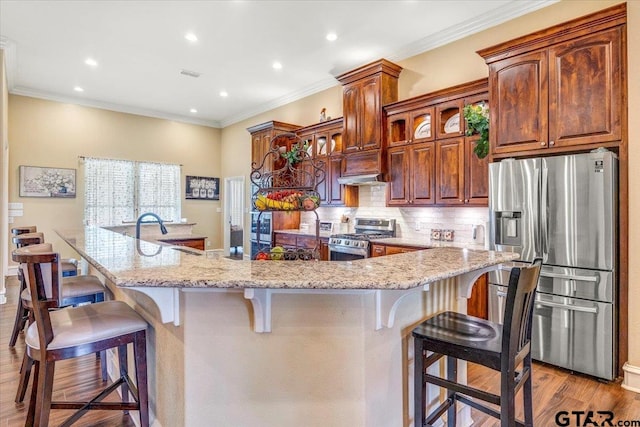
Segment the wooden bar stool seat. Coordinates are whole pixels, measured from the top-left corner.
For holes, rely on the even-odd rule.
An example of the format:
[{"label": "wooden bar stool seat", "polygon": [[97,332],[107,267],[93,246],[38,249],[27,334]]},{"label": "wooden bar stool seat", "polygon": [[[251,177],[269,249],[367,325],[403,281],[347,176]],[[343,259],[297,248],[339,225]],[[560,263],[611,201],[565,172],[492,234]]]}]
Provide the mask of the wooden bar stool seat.
[{"label": "wooden bar stool seat", "polygon": [[[415,417],[414,426],[431,426],[446,413],[448,427],[456,426],[456,402],[461,402],[499,419],[501,427],[533,426],[531,363],[530,343],[532,315],[541,263],[541,259],[536,259],[531,265],[512,269],[506,300],[504,324],[500,325],[486,320],[455,312],[441,313],[423,322],[413,330],[415,357],[414,390]],[[501,372],[501,391],[498,395],[457,382],[457,359],[482,365]],[[426,411],[427,401],[426,384],[434,384],[447,390],[447,398],[427,416]],[[515,395],[523,386],[524,423],[515,419]],[[430,374],[426,369],[446,356],[446,378]],[[498,410],[479,402],[484,401],[499,406]]]},{"label": "wooden bar stool seat", "polygon": [[[75,413],[65,420],[61,426],[69,426],[89,410],[139,410],[141,427],[149,427],[146,361],[146,321],[125,303],[118,301],[111,301],[50,311],[59,305],[60,278],[58,254],[27,246],[13,251],[12,260],[19,262],[32,298],[34,322],[30,325],[25,336],[27,354],[34,363],[34,379],[25,426],[48,427],[50,411],[54,409],[77,409]],[[120,378],[95,397],[85,402],[64,402],[51,400],[56,362],[110,349],[118,348],[120,371]],[[135,363],[136,385],[128,375],[127,344],[133,345]],[[122,399],[118,402],[101,402],[105,397],[120,387]],[[128,399],[133,396],[133,403]]]},{"label": "wooden bar stool seat", "polygon": [[28,233],[33,233],[37,232],[37,227],[35,226],[23,226],[19,227],[13,227],[11,230],[12,235],[15,236]]}]

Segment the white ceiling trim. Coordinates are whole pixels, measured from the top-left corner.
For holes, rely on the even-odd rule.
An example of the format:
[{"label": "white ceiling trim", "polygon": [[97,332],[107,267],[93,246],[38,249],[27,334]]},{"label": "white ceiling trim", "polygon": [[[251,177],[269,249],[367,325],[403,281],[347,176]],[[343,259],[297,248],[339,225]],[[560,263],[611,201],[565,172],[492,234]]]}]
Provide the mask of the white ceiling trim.
[{"label": "white ceiling trim", "polygon": [[[7,72],[7,82],[9,93],[54,101],[74,104],[108,110],[193,124],[217,128],[225,127],[274,109],[338,85],[338,83],[333,76],[297,91],[287,94],[272,101],[247,110],[219,121],[209,121],[187,116],[170,114],[148,109],[139,108],[78,97],[61,95],[25,88],[15,87],[15,76],[17,76],[17,55],[15,43],[3,37],[0,41],[0,46],[5,52],[5,64]],[[543,0],[534,2],[522,1],[517,1],[499,9],[488,12],[480,19],[473,19],[439,33],[435,36],[430,36],[410,44],[399,50],[388,53],[382,56],[392,61],[400,61],[450,43],[491,27],[550,5],[560,0]],[[350,70],[336,71],[337,75]]]},{"label": "white ceiling trim", "polygon": [[544,0],[535,2],[519,1],[510,3],[499,9],[488,12],[480,19],[474,18],[440,32],[435,36],[426,37],[410,44],[399,50],[391,52],[384,57],[392,61],[399,61],[420,54],[474,34],[507,21],[543,8],[561,0]]},{"label": "white ceiling trim", "polygon": [[[556,3],[561,0],[542,0],[544,1],[532,2],[521,1],[511,3],[507,6],[487,13],[482,19],[474,19],[440,32],[435,36],[430,36],[410,44],[399,50],[388,53],[382,57],[392,61],[400,61],[450,43],[515,18]],[[221,126],[225,127],[306,97],[335,86],[339,83],[333,78],[329,78],[311,86],[307,87],[251,109],[224,119],[220,122]],[[336,76],[348,71],[349,69],[337,71]]]},{"label": "white ceiling trim", "polygon": [[15,87],[9,92],[12,94],[42,99],[64,103],[72,104],[124,113],[168,120],[205,126],[215,128],[220,128],[220,123],[216,121],[208,121],[190,117],[171,114],[148,109],[139,108],[117,104],[104,102],[91,99],[87,99],[69,96],[62,96],[57,94],[20,87]]}]

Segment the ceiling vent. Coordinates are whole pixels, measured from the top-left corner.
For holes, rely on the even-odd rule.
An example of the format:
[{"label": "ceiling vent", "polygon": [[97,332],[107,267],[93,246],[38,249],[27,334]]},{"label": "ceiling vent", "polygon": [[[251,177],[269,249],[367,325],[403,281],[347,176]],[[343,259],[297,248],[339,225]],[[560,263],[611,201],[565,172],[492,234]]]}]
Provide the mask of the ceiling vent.
[{"label": "ceiling vent", "polygon": [[180,74],[187,76],[196,78],[200,77],[201,73],[194,71],[183,69],[181,69]]}]

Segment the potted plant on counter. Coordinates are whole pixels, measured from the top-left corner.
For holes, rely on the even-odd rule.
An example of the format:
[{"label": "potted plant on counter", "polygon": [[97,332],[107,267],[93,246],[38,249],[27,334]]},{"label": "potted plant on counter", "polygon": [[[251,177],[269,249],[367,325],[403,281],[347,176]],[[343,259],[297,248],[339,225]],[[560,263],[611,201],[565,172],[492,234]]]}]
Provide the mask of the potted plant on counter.
[{"label": "potted plant on counter", "polygon": [[475,143],[473,150],[477,157],[481,159],[487,156],[489,152],[489,144],[488,140],[489,134],[489,108],[483,102],[478,104],[474,104],[466,105],[463,110],[463,114],[466,121],[466,135],[469,136],[476,134],[480,136],[478,140]]}]

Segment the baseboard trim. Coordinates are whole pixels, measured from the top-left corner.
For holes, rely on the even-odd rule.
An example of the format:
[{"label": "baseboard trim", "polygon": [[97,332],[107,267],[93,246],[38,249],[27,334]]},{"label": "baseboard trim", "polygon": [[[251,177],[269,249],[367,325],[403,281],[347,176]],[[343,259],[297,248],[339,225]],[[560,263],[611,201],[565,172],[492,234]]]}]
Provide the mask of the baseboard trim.
[{"label": "baseboard trim", "polygon": [[638,393],[640,393],[640,367],[631,365],[627,361],[623,367],[624,375],[624,379],[621,385],[624,389]]},{"label": "baseboard trim", "polygon": [[8,267],[6,275],[9,276],[17,276],[17,272],[18,266],[16,265],[14,266],[10,266]]}]

